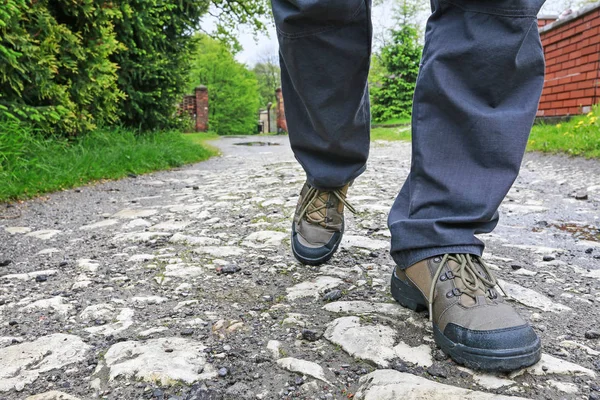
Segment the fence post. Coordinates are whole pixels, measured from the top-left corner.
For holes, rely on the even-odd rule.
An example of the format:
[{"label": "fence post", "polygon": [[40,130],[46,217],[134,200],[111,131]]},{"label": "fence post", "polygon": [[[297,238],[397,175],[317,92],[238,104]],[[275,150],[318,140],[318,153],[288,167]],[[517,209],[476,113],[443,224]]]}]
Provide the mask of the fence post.
[{"label": "fence post", "polygon": [[196,123],[195,130],[198,132],[206,132],[208,129],[209,104],[208,91],[207,86],[201,85],[195,88],[196,110],[195,109],[196,119]]}]

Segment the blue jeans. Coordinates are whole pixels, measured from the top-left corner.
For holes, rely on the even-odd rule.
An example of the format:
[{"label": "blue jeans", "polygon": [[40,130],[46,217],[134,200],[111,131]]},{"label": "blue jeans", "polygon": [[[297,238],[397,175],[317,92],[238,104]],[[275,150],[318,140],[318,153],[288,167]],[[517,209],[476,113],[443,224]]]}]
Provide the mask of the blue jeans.
[{"label": "blue jeans", "polygon": [[[414,98],[412,117],[412,160],[410,173],[389,214],[388,223],[391,233],[391,254],[398,266],[407,267],[425,258],[447,253],[482,254],[484,245],[474,234],[492,232],[498,221],[498,208],[518,174],[544,81],[544,56],[538,33],[536,16],[545,0],[432,0],[432,13],[427,24],[424,50]],[[291,145],[297,159],[304,169],[310,184],[321,189],[338,188],[355,179],[364,171],[369,152],[370,118],[367,78],[370,64],[371,41],[370,0],[272,0],[280,47],[282,86]]]}]

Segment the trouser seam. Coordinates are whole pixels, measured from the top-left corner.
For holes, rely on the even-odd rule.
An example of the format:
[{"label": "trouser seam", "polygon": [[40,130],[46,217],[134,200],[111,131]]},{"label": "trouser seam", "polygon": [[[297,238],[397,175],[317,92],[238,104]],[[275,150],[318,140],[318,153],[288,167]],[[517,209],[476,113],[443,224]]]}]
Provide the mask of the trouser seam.
[{"label": "trouser seam", "polygon": [[450,4],[466,12],[498,16],[518,18],[532,18],[537,16],[537,12],[533,9],[528,9],[512,8],[496,9],[478,10],[466,7],[462,5],[456,3],[450,0],[439,0],[444,3]]}]

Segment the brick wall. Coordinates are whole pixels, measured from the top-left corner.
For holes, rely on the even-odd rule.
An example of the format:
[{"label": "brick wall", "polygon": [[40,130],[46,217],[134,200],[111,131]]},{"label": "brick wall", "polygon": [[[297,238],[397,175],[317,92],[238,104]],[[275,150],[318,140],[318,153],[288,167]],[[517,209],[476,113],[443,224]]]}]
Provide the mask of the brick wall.
[{"label": "brick wall", "polygon": [[545,83],[537,115],[543,117],[565,116],[584,113],[588,112],[592,105],[600,102],[600,2],[587,7],[576,13],[571,15],[564,19],[545,25],[539,29],[546,58],[546,74]]},{"label": "brick wall", "polygon": [[178,106],[178,113],[180,114],[185,113],[189,115],[194,122],[195,131],[200,132],[206,132],[208,129],[208,116],[209,111],[208,106],[208,89],[204,86],[197,86],[193,95],[186,95]]},{"label": "brick wall", "polygon": [[545,16],[541,15],[543,16],[538,16],[538,28],[540,28],[544,26],[554,22],[557,20],[558,16]]},{"label": "brick wall", "polygon": [[276,90],[277,106],[276,112],[277,114],[277,132],[288,132],[287,127],[287,123],[285,115],[285,109],[283,96],[281,87]]}]

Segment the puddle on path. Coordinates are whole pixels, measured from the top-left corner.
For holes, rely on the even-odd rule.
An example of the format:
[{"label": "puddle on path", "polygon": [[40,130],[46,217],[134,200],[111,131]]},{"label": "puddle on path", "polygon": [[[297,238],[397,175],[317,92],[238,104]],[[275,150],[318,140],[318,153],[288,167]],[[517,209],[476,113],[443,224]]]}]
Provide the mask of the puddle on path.
[{"label": "puddle on path", "polygon": [[246,142],[234,143],[234,145],[245,146],[278,146],[281,144],[273,142],[251,141],[253,142]]}]

